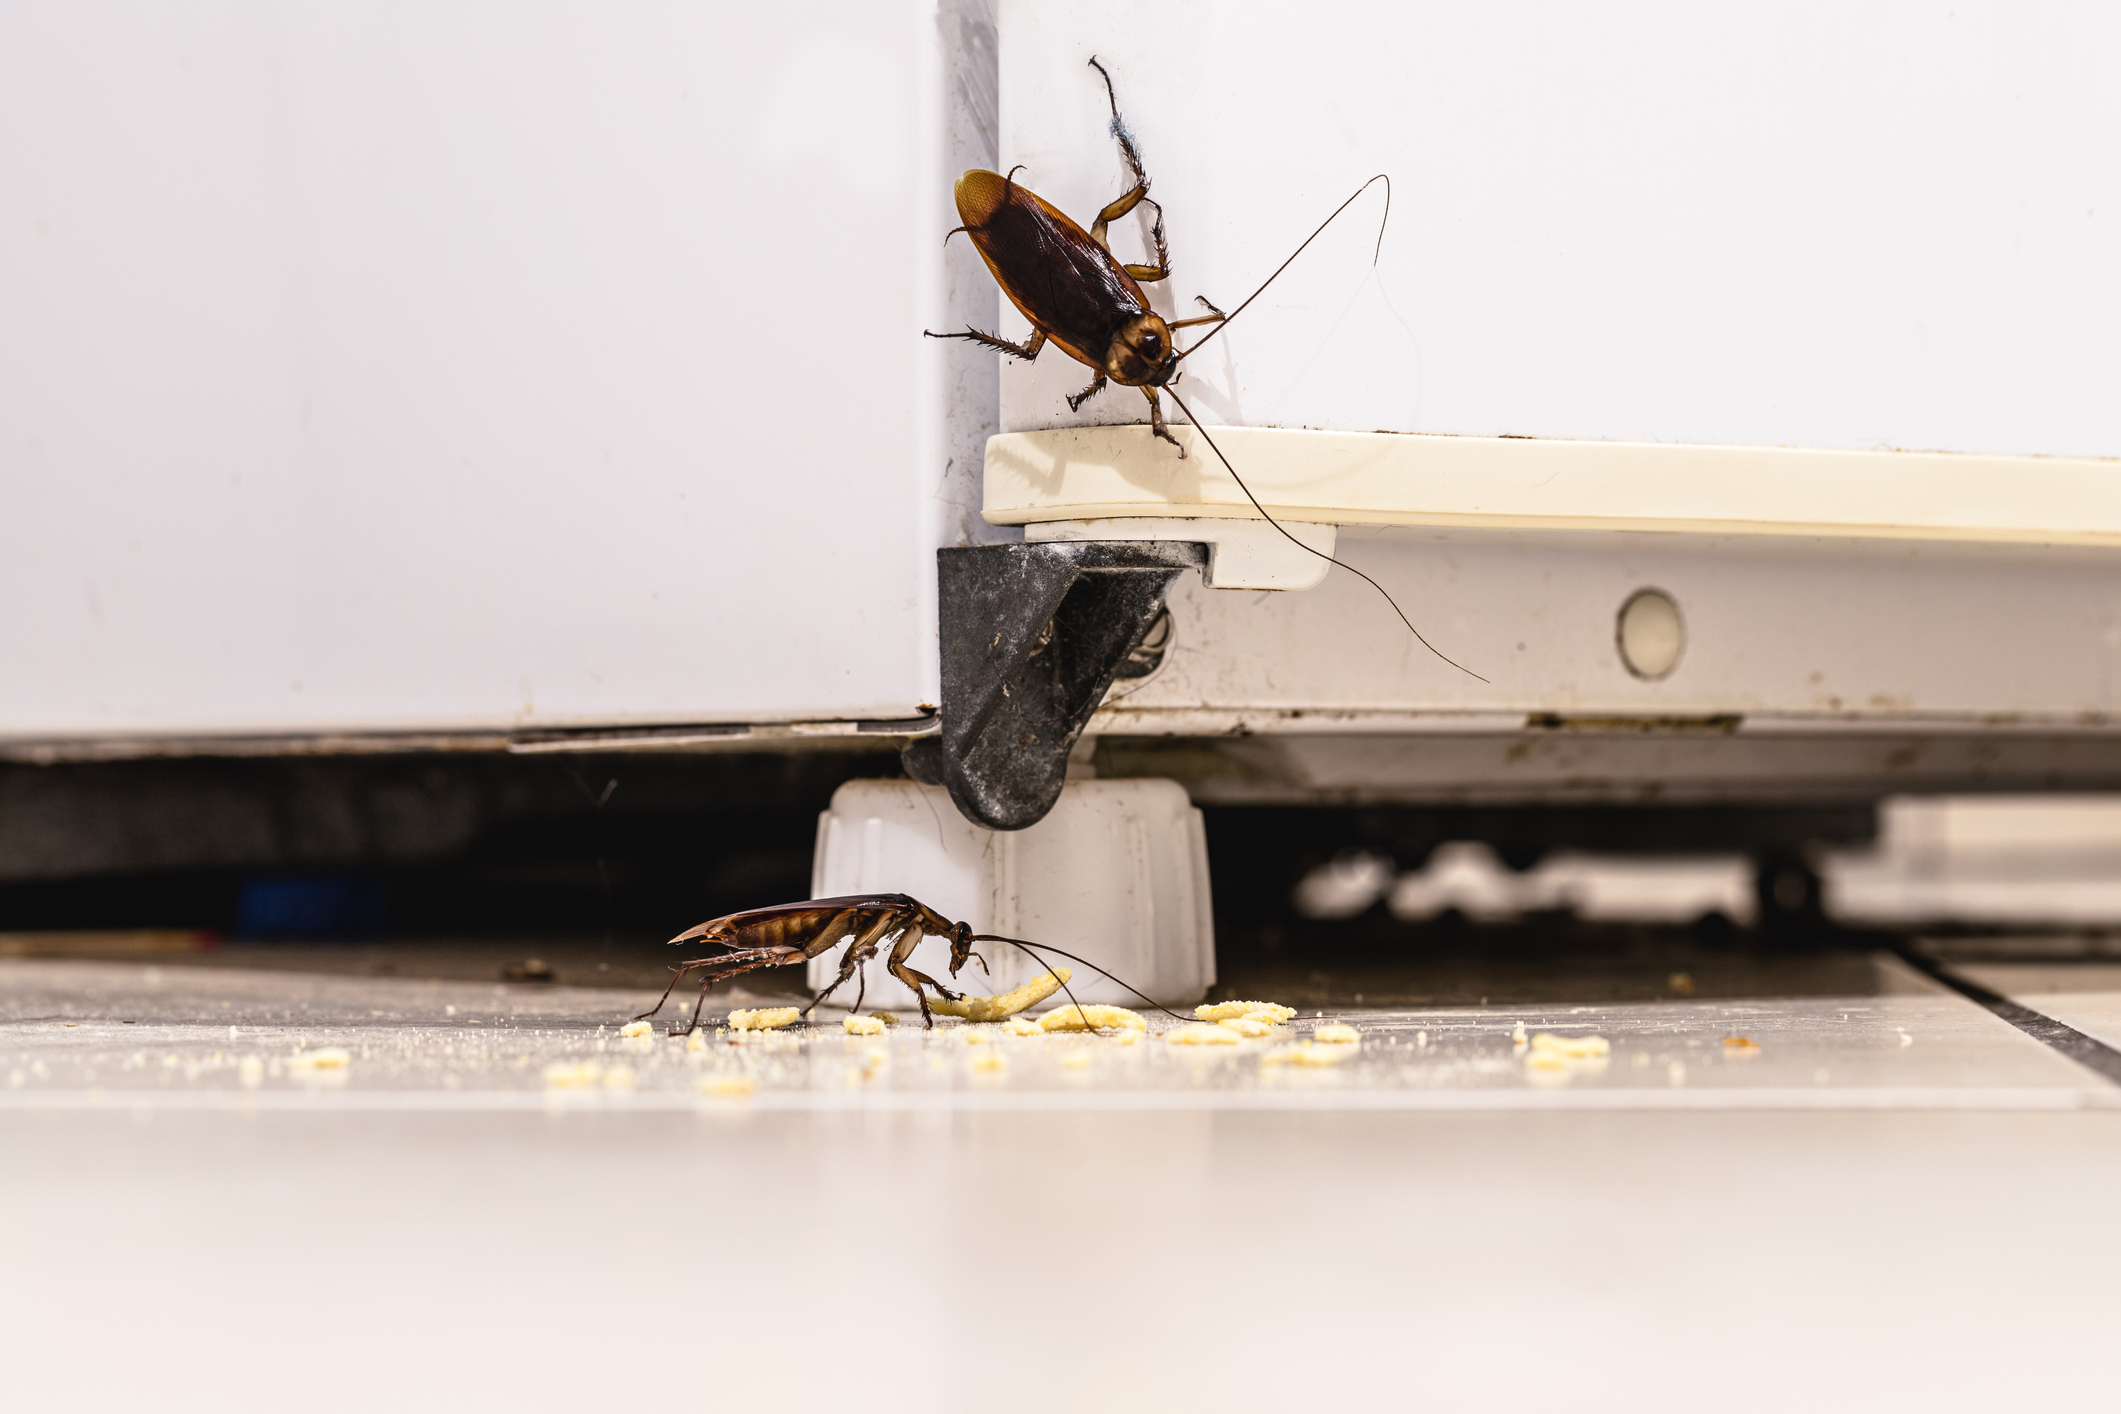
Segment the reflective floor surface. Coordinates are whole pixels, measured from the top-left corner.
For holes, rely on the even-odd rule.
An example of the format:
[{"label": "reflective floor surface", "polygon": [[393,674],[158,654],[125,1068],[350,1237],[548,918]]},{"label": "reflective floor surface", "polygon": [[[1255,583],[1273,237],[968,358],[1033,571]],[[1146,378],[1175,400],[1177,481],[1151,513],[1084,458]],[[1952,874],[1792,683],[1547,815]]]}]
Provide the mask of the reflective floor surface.
[{"label": "reflective floor surface", "polygon": [[[1595,1000],[1559,982],[1549,1002],[1304,1014],[1269,1037],[1197,1049],[1148,1038],[890,1033],[853,1039],[831,1024],[740,1043],[617,1035],[652,993],[33,960],[0,966],[0,1319],[11,1408],[569,1409],[653,1401],[802,1408],[1670,1407],[1978,1408],[2108,1399],[2121,1241],[2121,1087],[1888,954],[1774,968],[1759,988],[1705,986],[1662,1000]],[[1968,976],[2111,1041],[2121,1014],[2121,971],[2110,964],[1955,964]],[[1305,1039],[1336,1022],[1357,1028],[1354,1044]]]}]

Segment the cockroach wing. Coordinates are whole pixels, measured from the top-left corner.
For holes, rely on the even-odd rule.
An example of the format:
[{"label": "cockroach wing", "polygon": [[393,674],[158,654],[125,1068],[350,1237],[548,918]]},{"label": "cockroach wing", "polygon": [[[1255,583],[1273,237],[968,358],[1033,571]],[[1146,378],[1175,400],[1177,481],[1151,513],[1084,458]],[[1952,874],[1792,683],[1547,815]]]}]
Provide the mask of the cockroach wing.
[{"label": "cockroach wing", "polygon": [[1110,339],[1124,322],[1148,311],[1149,303],[1136,281],[1074,221],[1023,186],[993,172],[972,169],[956,182],[955,197],[961,220],[997,282],[1028,321],[1044,331],[1074,359],[1101,371]]}]

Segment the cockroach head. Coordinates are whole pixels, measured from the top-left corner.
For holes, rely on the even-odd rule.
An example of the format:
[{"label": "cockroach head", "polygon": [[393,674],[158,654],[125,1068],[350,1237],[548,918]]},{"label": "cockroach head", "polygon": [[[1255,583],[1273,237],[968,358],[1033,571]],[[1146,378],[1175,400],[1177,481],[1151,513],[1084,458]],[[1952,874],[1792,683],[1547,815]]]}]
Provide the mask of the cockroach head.
[{"label": "cockroach head", "polygon": [[[951,950],[949,976],[956,977],[965,963],[978,957],[972,946],[975,939],[970,923],[956,922],[950,930]],[[984,971],[985,965],[984,960],[980,959]]]},{"label": "cockroach head", "polygon": [[1108,345],[1105,360],[1105,372],[1112,381],[1129,386],[1161,386],[1175,367],[1176,352],[1170,328],[1163,318],[1153,313],[1144,313],[1124,323]]}]

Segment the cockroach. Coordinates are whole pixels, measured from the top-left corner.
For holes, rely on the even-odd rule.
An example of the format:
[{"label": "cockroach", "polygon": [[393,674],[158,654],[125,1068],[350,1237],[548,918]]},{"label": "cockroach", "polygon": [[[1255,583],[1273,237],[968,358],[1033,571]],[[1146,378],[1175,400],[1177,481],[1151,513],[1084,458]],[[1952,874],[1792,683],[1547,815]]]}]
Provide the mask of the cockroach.
[{"label": "cockroach", "polygon": [[[950,939],[950,976],[954,979],[968,960],[987,966],[973,944],[992,941],[1017,947],[1045,967],[1040,951],[1056,953],[1111,978],[1104,970],[1060,949],[996,935],[975,933],[967,922],[955,922],[905,894],[870,894],[819,899],[755,909],[708,920],[670,939],[672,944],[694,941],[726,949],[722,954],[681,963],[656,1006],[634,1018],[643,1021],[660,1011],[681,978],[696,971],[701,974],[699,999],[688,1022],[670,1028],[670,1035],[685,1035],[696,1029],[708,990],[716,982],[761,968],[785,965],[818,957],[845,941],[850,943],[836,978],[803,1009],[806,1015],[847,981],[886,941],[894,939],[886,968],[918,997],[925,1026],[934,1026],[927,988],[950,1001],[961,996],[905,962],[925,935]],[[1128,984],[1118,983],[1156,1009],[1184,1021]],[[867,995],[864,972],[854,1008],[858,1013]]]},{"label": "cockroach", "polygon": [[[1219,459],[1261,516],[1299,547],[1362,578],[1382,594],[1415,638],[1445,663],[1480,678],[1430,645],[1388,592],[1368,575],[1300,541],[1267,512],[1174,388],[1182,362],[1229,326],[1328,226],[1372,185],[1383,180],[1389,220],[1390,177],[1374,175],[1324,221],[1254,293],[1227,315],[1203,296],[1194,297],[1208,313],[1172,322],[1154,312],[1141,284],[1168,280],[1171,270],[1162,207],[1148,196],[1150,184],[1134,135],[1119,113],[1111,76],[1093,55],[1089,61],[1105,82],[1111,114],[1109,129],[1132,176],[1132,185],[1099,211],[1089,232],[1013,178],[1021,165],[1005,175],[983,170],[966,171],[955,184],[954,197],[963,224],[946,235],[967,234],[1004,293],[1033,327],[1022,344],[976,329],[927,337],[966,339],[1031,362],[1049,340],[1095,373],[1090,385],[1067,399],[1072,412],[1112,383],[1141,389],[1149,404],[1152,434],[1187,452],[1165,423],[1158,390],[1166,392]],[[1156,258],[1153,264],[1122,263],[1110,253],[1108,226],[1145,204],[1155,213],[1149,237]],[[1203,325],[1215,325],[1189,348],[1178,349],[1175,331]]]}]

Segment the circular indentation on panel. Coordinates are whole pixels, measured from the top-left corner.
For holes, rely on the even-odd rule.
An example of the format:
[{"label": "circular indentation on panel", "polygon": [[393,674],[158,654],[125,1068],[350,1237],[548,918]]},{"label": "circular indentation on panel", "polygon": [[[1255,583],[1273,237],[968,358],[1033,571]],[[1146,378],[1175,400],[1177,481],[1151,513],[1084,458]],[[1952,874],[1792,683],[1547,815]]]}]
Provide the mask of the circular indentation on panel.
[{"label": "circular indentation on panel", "polygon": [[1685,647],[1685,627],[1675,600],[1663,591],[1648,587],[1631,595],[1622,606],[1616,624],[1616,643],[1623,663],[1635,677],[1655,681],[1669,676],[1677,666]]}]

